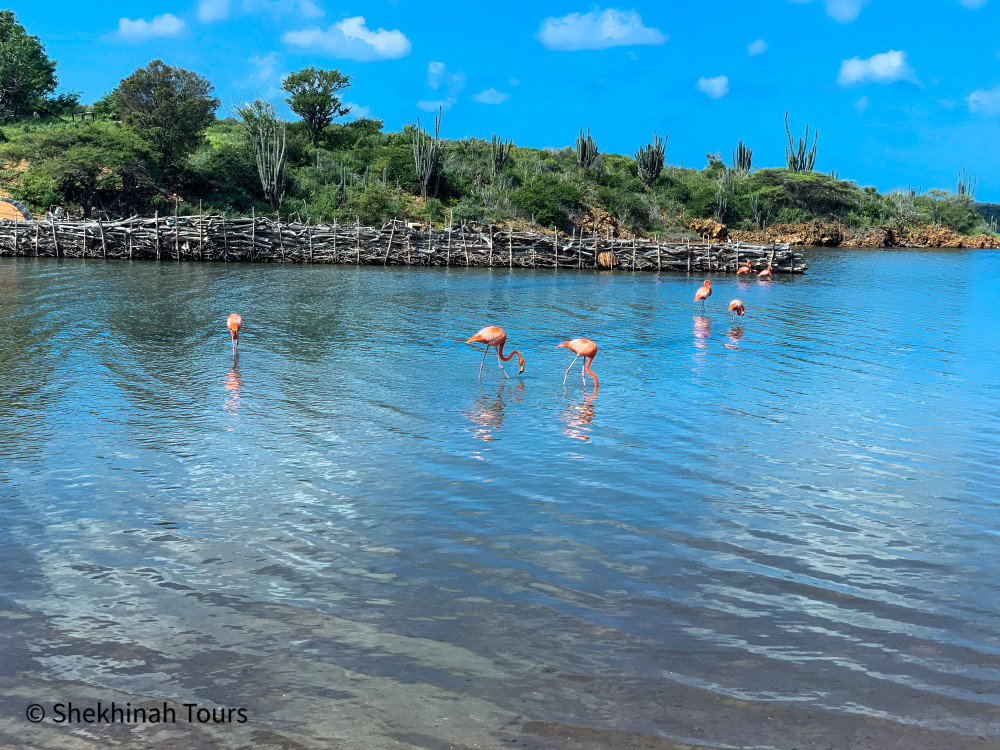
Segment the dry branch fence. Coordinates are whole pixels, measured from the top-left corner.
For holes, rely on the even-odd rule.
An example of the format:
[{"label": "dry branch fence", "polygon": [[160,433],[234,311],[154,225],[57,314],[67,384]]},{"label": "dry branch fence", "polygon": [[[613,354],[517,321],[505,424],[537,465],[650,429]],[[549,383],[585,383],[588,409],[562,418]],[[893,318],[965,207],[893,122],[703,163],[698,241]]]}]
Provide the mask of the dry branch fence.
[{"label": "dry branch fence", "polygon": [[657,239],[601,237],[506,230],[491,226],[465,226],[431,230],[394,220],[380,229],[352,224],[317,225],[281,222],[262,217],[240,218],[207,215],[74,221],[50,219],[0,223],[0,255],[202,261],[382,265],[415,265],[531,268],[610,268],[639,271],[735,272],[738,266],[749,259],[756,269],[772,263],[775,273],[802,273],[807,268],[801,256],[786,245],[660,243]]}]

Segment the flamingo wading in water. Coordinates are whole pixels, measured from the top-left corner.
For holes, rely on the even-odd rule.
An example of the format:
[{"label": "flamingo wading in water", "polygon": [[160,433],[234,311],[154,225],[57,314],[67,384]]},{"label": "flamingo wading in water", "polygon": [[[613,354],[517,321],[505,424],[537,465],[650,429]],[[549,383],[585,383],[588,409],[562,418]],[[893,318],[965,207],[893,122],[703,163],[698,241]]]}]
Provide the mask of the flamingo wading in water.
[{"label": "flamingo wading in water", "polygon": [[735,322],[735,318],[737,315],[742,316],[745,314],[745,307],[741,300],[735,299],[730,302],[728,309],[732,314],[734,324]]},{"label": "flamingo wading in water", "polygon": [[737,271],[737,275],[751,274],[752,270],[751,260],[747,259],[744,266],[740,267]]},{"label": "flamingo wading in water", "polygon": [[589,374],[594,380],[595,392],[598,386],[598,379],[595,373],[589,368],[597,352],[597,346],[595,342],[585,338],[579,338],[557,344],[557,348],[562,347],[568,348],[577,355],[566,371],[564,378],[564,385],[569,372],[580,356],[584,356],[584,364],[581,372],[584,383],[586,382],[586,375]]},{"label": "flamingo wading in water", "polygon": [[520,367],[519,374],[524,373],[525,361],[519,351],[514,350],[507,356],[502,355],[507,336],[502,328],[495,326],[489,326],[482,329],[467,340],[465,344],[486,343],[483,360],[480,365],[479,376],[481,380],[483,365],[490,346],[496,348],[498,357],[498,363],[505,376],[510,378],[503,366],[502,361],[508,361],[517,355]]},{"label": "flamingo wading in water", "polygon": [[769,263],[769,265],[757,275],[759,279],[771,279],[772,275],[772,267]]},{"label": "flamingo wading in water", "polygon": [[701,301],[701,309],[704,313],[705,305],[705,299],[712,295],[711,280],[706,279],[701,287],[697,291],[694,298],[695,303]]},{"label": "flamingo wading in water", "polygon": [[238,337],[242,324],[242,318],[238,313],[233,313],[228,316],[226,325],[231,334],[233,349],[235,353],[238,347]]}]

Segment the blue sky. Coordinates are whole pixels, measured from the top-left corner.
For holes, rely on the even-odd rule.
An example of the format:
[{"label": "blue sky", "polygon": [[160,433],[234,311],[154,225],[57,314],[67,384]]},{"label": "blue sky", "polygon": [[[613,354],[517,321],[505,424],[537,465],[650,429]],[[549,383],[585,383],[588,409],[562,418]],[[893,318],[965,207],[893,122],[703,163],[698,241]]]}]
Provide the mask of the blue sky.
[{"label": "blue sky", "polygon": [[354,78],[346,99],[393,130],[418,117],[427,123],[440,102],[444,106],[443,137],[505,135],[521,146],[556,147],[572,143],[581,127],[589,127],[601,150],[631,154],[656,132],[668,135],[667,162],[702,167],[709,152],[721,152],[727,161],[740,138],[753,150],[754,166],[783,166],[786,140],[782,118],[788,108],[793,136],[801,136],[807,123],[820,130],[817,169],[881,189],[913,187],[954,189],[962,165],[978,180],[977,200],[1000,201],[1000,0],[782,0],[589,4],[577,0],[480,4],[407,0],[158,0],[146,3],[71,3],[58,1],[10,6],[29,33],[39,36],[58,65],[61,89],[82,91],[84,101],[99,98],[132,71],[155,58],[196,71],[213,82],[226,114],[233,102],[257,94],[281,104],[280,78],[306,65],[338,69]]}]

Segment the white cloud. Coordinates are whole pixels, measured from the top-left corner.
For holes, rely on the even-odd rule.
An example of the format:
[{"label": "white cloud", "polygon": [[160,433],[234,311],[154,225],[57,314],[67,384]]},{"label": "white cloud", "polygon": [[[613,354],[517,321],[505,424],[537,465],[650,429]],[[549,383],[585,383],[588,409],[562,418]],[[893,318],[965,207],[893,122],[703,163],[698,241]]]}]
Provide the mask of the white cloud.
[{"label": "white cloud", "polygon": [[827,14],[835,20],[841,23],[846,23],[854,21],[868,2],[868,0],[827,0],[826,4]]},{"label": "white cloud", "polygon": [[853,104],[853,108],[860,114],[864,112],[867,108],[869,101],[867,96],[863,96]]},{"label": "white cloud", "polygon": [[970,111],[974,113],[981,113],[991,115],[1000,115],[1000,85],[998,85],[989,90],[978,90],[969,95],[967,100]]},{"label": "white cloud", "polygon": [[723,97],[729,93],[729,84],[728,77],[724,75],[711,78],[699,77],[697,85],[698,90],[715,99]]},{"label": "white cloud", "polygon": [[416,106],[422,110],[430,112],[436,112],[439,108],[448,109],[458,101],[453,98],[449,97],[441,100],[426,100],[418,101]]},{"label": "white cloud", "polygon": [[168,13],[154,17],[152,21],[141,19],[131,20],[127,18],[120,18],[116,37],[125,41],[134,42],[140,42],[152,38],[177,36],[185,27],[185,22],[172,14]]},{"label": "white cloud", "polygon": [[197,11],[197,17],[201,22],[206,23],[226,19],[229,14],[229,0],[200,0]]},{"label": "white cloud", "polygon": [[748,45],[747,51],[750,57],[756,56],[762,54],[767,51],[768,47],[767,43],[763,39],[759,39]]},{"label": "white cloud", "polygon": [[428,63],[428,84],[431,88],[436,90],[440,84],[440,80],[444,73],[446,68],[445,64],[442,62],[432,62],[434,61]]},{"label": "white cloud", "polygon": [[311,0],[243,0],[242,6],[245,13],[265,13],[282,17],[299,16],[307,18],[318,18],[325,15],[324,11]]},{"label": "white cloud", "polygon": [[874,55],[868,59],[854,58],[842,62],[837,81],[841,86],[848,86],[868,82],[887,83],[902,80],[918,83],[914,72],[906,62],[906,52],[893,50],[887,52]]},{"label": "white cloud", "polygon": [[982,7],[987,4],[987,0],[960,0],[962,6],[969,9],[977,9]]},{"label": "white cloud", "polygon": [[444,62],[430,62],[427,69],[428,77],[428,84],[431,89],[436,90],[444,84],[449,96],[455,96],[463,89],[466,81],[466,75],[461,72],[449,72]]},{"label": "white cloud", "polygon": [[[841,23],[847,23],[855,20],[870,0],[825,0],[825,4],[828,16]],[[790,0],[790,2],[799,3],[806,3],[811,0]]]},{"label": "white cloud", "polygon": [[407,37],[399,30],[388,31],[380,28],[374,32],[367,28],[364,17],[356,16],[339,21],[325,30],[315,27],[284,33],[280,39],[287,44],[325,52],[335,57],[364,61],[401,58],[411,52],[411,44]]},{"label": "white cloud", "polygon": [[348,107],[349,109],[348,119],[352,120],[357,119],[367,118],[370,116],[371,112],[370,106],[363,106],[348,102],[343,102],[344,106]]},{"label": "white cloud", "polygon": [[589,49],[603,49],[618,46],[663,44],[668,38],[657,29],[645,27],[638,12],[634,10],[624,11],[611,8],[602,11],[596,8],[588,13],[571,13],[563,17],[548,17],[542,23],[536,38],[545,46],[551,50],[569,51]]},{"label": "white cloud", "polygon": [[506,101],[510,98],[510,94],[498,91],[494,88],[491,87],[475,95],[473,98],[476,102],[483,104],[500,104]]}]

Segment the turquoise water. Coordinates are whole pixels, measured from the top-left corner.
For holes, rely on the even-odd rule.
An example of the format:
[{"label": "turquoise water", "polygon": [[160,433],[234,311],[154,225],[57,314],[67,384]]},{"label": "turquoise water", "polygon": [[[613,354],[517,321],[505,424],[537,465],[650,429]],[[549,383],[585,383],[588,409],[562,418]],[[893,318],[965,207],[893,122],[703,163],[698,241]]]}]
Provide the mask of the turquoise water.
[{"label": "turquoise water", "polygon": [[[704,316],[692,301],[702,277],[519,271],[229,265],[3,259],[0,263],[0,593],[0,742],[86,747],[182,737],[181,746],[505,747],[561,745],[541,728],[566,725],[728,746],[787,747],[864,732],[877,738],[924,730],[1000,743],[1000,505],[999,252],[813,252],[808,275],[765,283],[718,277]],[[24,705],[98,700],[245,707],[246,724],[83,728],[25,721]],[[527,359],[524,376],[504,378],[492,353],[477,379],[481,355],[464,339],[493,323]],[[564,371],[574,356],[555,344],[581,335],[596,340],[599,389]],[[243,315],[240,355],[233,359],[224,320],[234,310]],[[738,296],[748,313],[734,326],[725,306]]]}]

